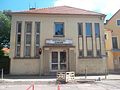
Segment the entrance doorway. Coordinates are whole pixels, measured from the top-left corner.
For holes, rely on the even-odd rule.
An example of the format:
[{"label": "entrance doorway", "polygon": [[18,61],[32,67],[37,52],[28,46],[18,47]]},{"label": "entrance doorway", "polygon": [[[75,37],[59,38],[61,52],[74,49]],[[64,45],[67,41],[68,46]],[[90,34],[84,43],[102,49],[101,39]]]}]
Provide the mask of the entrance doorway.
[{"label": "entrance doorway", "polygon": [[65,50],[54,50],[52,51],[51,52],[51,58],[50,62],[51,60],[50,65],[50,69],[52,72],[63,71],[67,71],[68,65],[67,64],[68,60],[67,51]]}]

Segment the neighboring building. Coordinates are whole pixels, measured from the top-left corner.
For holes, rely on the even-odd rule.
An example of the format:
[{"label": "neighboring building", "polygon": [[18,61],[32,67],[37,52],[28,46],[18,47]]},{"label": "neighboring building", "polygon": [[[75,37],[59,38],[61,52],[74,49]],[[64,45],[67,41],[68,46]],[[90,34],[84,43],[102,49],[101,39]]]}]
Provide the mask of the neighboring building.
[{"label": "neighboring building", "polygon": [[[105,55],[104,36],[104,21],[105,15],[103,14],[72,7],[66,6],[60,6],[56,7],[46,8],[40,9],[36,9],[20,12],[13,12],[12,14],[11,43],[11,57],[10,74],[19,75],[32,75],[30,74],[37,75],[47,75],[54,74],[59,71],[75,71],[76,74],[85,74],[85,69],[87,69],[87,73],[90,74],[104,74],[106,69],[106,59]],[[43,52],[39,56],[40,50],[41,48]]]},{"label": "neighboring building", "polygon": [[105,46],[106,50],[107,62],[107,66],[108,72],[113,72],[114,68],[113,62],[113,58],[112,45],[112,30],[108,29],[105,29],[105,37],[104,35],[105,39]]},{"label": "neighboring building", "polygon": [[107,37],[107,39],[111,41],[108,43],[106,43],[107,48],[109,48],[108,56],[109,60],[108,58],[109,66],[108,68],[110,72],[113,71],[111,72],[116,71],[120,71],[120,10],[118,10],[110,19],[110,21],[109,19],[105,25],[106,33],[105,35],[109,35]]}]

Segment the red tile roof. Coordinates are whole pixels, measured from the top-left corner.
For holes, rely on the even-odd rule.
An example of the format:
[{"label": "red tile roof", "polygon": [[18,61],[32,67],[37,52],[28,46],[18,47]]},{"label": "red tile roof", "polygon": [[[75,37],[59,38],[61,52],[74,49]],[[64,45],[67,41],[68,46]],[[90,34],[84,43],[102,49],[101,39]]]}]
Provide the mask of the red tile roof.
[{"label": "red tile roof", "polygon": [[54,7],[46,8],[36,9],[25,11],[17,12],[13,12],[14,15],[14,13],[17,14],[15,13],[24,14],[61,14],[74,15],[101,15],[106,16],[103,14],[99,13],[87,10],[76,8],[68,6],[56,6],[58,7]]}]

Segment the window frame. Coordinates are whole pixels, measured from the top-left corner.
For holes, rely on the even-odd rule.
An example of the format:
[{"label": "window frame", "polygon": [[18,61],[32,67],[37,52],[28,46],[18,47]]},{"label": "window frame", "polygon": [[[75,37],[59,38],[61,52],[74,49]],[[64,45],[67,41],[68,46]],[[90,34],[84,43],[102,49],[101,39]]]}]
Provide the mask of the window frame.
[{"label": "window frame", "polygon": [[[78,23],[78,36],[83,36],[83,23],[81,22]],[[81,32],[80,31],[81,30]],[[81,33],[81,34],[80,33]]]},{"label": "window frame", "polygon": [[[24,52],[24,57],[31,57],[31,51],[32,39],[32,35],[33,31],[32,33],[33,22],[31,21],[25,21],[25,31],[24,35],[25,33],[24,38],[25,38],[24,43],[24,49],[25,47]],[[31,39],[30,44],[27,44],[26,41],[26,35],[30,35],[31,37]],[[29,32],[27,32],[27,23],[31,23],[31,31]],[[27,56],[26,51],[26,47],[29,46],[30,48],[30,56]]]},{"label": "window frame", "polygon": [[116,22],[116,26],[118,26],[120,26],[120,24],[118,25],[118,20],[119,20],[119,23],[120,21],[120,19],[119,19],[117,19]]},{"label": "window frame", "polygon": [[[112,36],[112,48],[114,49],[118,49],[119,47],[119,43],[118,36]],[[113,38],[117,37],[115,38],[117,38],[117,48],[113,48]]]},{"label": "window frame", "polygon": [[[54,37],[64,37],[65,35],[65,26],[64,22],[54,22]],[[63,35],[56,35],[56,24],[63,24]]]},{"label": "window frame", "polygon": [[[38,53],[39,54],[39,49],[36,48],[39,47],[40,49],[40,35],[41,25],[40,21],[36,21],[35,24],[35,36],[34,42],[35,40],[34,45],[35,43],[34,48],[34,53],[35,51],[34,55],[37,59],[38,58],[41,56],[39,55],[37,55],[37,51]],[[39,32],[37,32],[37,25],[39,22]],[[36,37],[39,36],[39,43],[37,43],[37,38]]]},{"label": "window frame", "polygon": [[[20,57],[21,55],[21,39],[22,27],[22,21],[17,21],[16,24],[16,36],[15,45],[16,43],[15,48],[15,57]],[[21,23],[21,31],[19,33],[18,31],[19,23]],[[20,42],[18,44],[18,37],[20,34]],[[20,51],[19,52],[20,52],[18,56],[18,46],[19,48],[20,46]]]}]

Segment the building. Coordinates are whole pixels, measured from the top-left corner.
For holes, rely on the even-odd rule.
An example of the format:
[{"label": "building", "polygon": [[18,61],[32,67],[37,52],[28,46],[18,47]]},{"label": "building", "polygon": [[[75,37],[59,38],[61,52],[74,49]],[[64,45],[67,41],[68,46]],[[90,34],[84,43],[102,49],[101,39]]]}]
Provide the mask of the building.
[{"label": "building", "polygon": [[77,74],[84,74],[86,69],[88,74],[104,74],[106,69],[106,59],[105,55],[104,36],[104,21],[105,15],[100,13],[95,12],[81,9],[67,6],[59,6],[57,7],[46,8],[40,9],[34,9],[26,11],[17,12],[13,12],[12,14],[11,43],[11,56],[10,54],[11,61],[10,74],[19,75],[49,75],[54,74],[59,71],[73,71]]},{"label": "building", "polygon": [[107,62],[107,68],[109,73],[113,72],[114,71],[113,58],[112,45],[112,30],[108,29],[105,29],[105,37],[104,35],[105,39],[105,46],[106,50]]},{"label": "building", "polygon": [[[110,43],[106,43],[106,44],[109,48],[108,56],[109,60],[107,61],[112,63],[108,65],[110,66],[108,67],[109,71],[113,71],[111,72],[118,71],[116,72],[120,71],[120,10],[118,10],[110,19],[110,21],[109,19],[105,25],[106,33],[105,35],[107,36],[107,39],[109,39],[111,43],[110,45]],[[110,31],[109,33],[106,31]],[[111,35],[110,33],[111,32]]]}]

